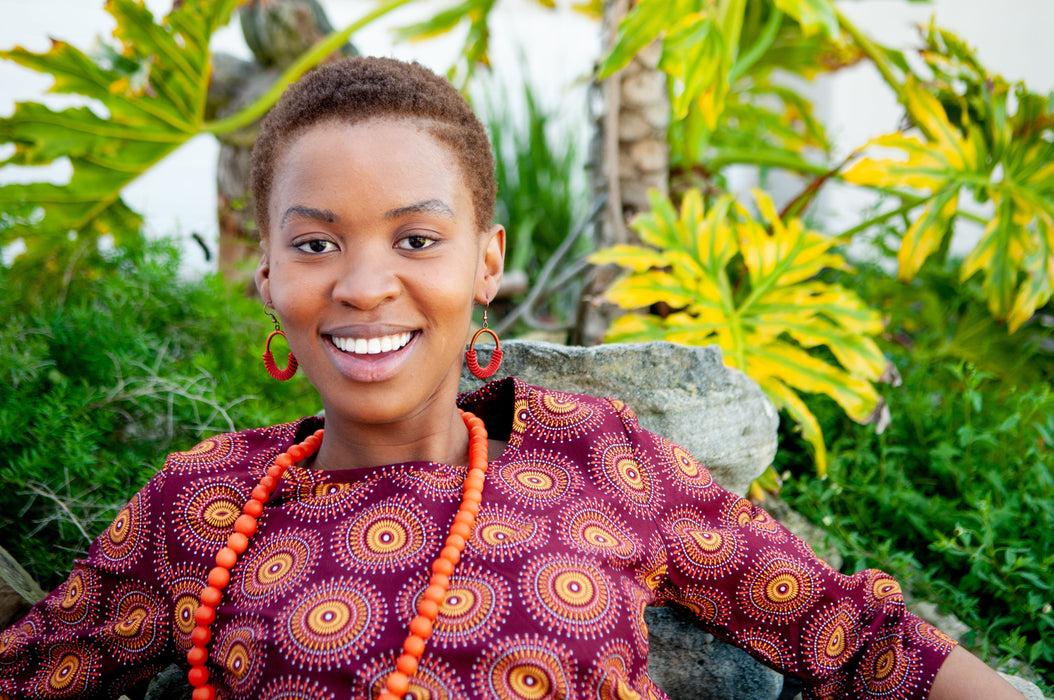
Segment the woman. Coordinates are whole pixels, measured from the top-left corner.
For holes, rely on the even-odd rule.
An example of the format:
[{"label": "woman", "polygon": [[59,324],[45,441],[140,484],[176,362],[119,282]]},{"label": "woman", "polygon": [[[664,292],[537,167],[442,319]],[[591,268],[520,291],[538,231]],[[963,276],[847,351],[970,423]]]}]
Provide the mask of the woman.
[{"label": "woman", "polygon": [[318,69],[290,89],[266,120],[254,151],[253,189],[264,254],[255,278],[265,304],[280,320],[292,351],[286,372],[268,364],[278,378],[300,366],[321,395],[326,420],[315,418],[217,437],[167,459],[166,466],[136,495],[61,587],[0,637],[0,693],[7,697],[116,697],[174,659],[185,659],[196,698],[495,697],[663,697],[647,676],[644,606],[673,600],[696,612],[705,626],[780,669],[803,677],[814,697],[1019,697],[1006,683],[942,634],[904,610],[897,583],[878,571],[839,576],[766,514],[718,487],[684,450],[640,428],[624,403],[543,390],[507,378],[461,398],[456,393],[473,306],[493,299],[502,276],[506,232],[491,222],[495,192],[492,157],[481,125],[451,85],[421,67],[387,59],[353,59]]}]

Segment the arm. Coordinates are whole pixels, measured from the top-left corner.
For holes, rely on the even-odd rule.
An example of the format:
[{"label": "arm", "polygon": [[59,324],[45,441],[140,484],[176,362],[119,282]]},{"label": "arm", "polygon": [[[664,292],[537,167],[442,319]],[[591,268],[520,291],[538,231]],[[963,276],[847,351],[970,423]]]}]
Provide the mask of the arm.
[{"label": "arm", "polygon": [[1023,696],[995,672],[974,656],[960,647],[956,647],[951,652],[938,672],[931,689],[929,700],[957,700],[971,698],[990,700],[1022,700]]}]

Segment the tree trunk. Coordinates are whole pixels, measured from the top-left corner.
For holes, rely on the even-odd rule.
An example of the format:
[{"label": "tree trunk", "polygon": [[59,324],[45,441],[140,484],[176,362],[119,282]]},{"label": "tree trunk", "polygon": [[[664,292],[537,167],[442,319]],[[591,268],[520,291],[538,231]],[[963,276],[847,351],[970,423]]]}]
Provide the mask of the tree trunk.
[{"label": "tree trunk", "polygon": [[[601,96],[601,113],[596,116],[596,132],[593,143],[594,198],[606,198],[606,205],[593,232],[597,249],[638,241],[628,224],[636,215],[649,209],[647,193],[652,187],[666,195],[669,190],[669,149],[667,142],[670,108],[665,74],[658,67],[662,42],[657,40],[639,52],[627,66],[598,86]],[[613,266],[593,267],[580,299],[576,325],[570,342],[577,345],[595,345],[601,343],[608,326],[620,311],[603,300],[603,295],[617,277],[618,269]],[[604,34],[603,50],[606,54],[614,45],[619,24],[637,0],[605,0],[602,30]]]}]

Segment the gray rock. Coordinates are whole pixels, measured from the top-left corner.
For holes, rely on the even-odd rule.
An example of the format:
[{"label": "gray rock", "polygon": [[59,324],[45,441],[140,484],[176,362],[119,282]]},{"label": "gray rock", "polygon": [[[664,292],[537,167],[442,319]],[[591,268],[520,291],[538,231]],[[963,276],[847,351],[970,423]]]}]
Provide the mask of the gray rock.
[{"label": "gray rock", "polygon": [[661,608],[646,608],[645,619],[649,628],[649,643],[648,670],[655,683],[674,700],[774,700],[779,697],[783,686],[783,677],[777,672],[761,664],[739,648],[724,643],[694,625],[690,613],[672,606]]},{"label": "gray rock", "polygon": [[1025,700],[1048,700],[1036,685],[1019,676],[1013,676],[1000,672],[999,675],[1009,682],[1014,688],[1024,696]]},{"label": "gray rock", "polygon": [[[504,356],[498,376],[516,376],[528,383],[562,391],[621,398],[638,414],[641,425],[681,445],[712,471],[717,481],[730,490],[745,495],[751,482],[772,462],[777,446],[778,413],[757,384],[743,373],[725,365],[719,346],[690,347],[664,342],[636,344],[610,344],[592,347],[567,346],[535,341],[509,341],[502,344]],[[484,384],[464,370],[460,387],[464,392]],[[489,357],[488,346],[480,346],[482,365]]]},{"label": "gray rock", "polygon": [[45,594],[20,564],[4,549],[0,546],[0,630],[24,616],[33,605],[44,598]]}]

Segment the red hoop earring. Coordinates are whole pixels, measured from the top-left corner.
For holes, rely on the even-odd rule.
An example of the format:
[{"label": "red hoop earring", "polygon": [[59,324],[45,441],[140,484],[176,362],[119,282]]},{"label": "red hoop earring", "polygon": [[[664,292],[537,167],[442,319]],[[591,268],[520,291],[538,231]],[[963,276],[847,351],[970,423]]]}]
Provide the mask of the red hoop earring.
[{"label": "red hoop earring", "polygon": [[[503,354],[500,348],[500,342],[497,335],[487,324],[487,308],[483,312],[483,327],[475,333],[470,343],[469,349],[466,353],[467,366],[473,375],[481,379],[489,378],[499,369]],[[486,332],[494,339],[495,347],[491,354],[491,359],[486,367],[480,367],[474,346],[479,336]]]},{"label": "red hoop earring", "polygon": [[298,362],[292,352],[288,352],[288,363],[285,369],[278,369],[272,353],[270,349],[270,344],[273,338],[278,335],[285,339],[285,335],[280,328],[280,324],[275,315],[265,308],[265,313],[271,317],[275,325],[275,330],[271,332],[266,341],[263,355],[264,365],[267,372],[275,379],[279,381],[285,381],[291,379],[295,374],[298,367]]}]

